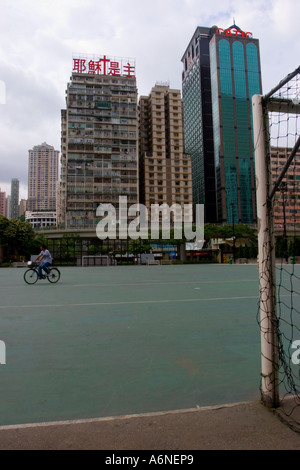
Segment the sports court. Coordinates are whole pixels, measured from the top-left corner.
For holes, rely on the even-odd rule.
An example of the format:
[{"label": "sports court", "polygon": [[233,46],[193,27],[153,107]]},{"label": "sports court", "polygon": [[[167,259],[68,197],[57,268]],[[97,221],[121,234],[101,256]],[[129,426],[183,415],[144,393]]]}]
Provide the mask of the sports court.
[{"label": "sports court", "polygon": [[0,393],[0,425],[18,424],[93,418],[175,410],[246,401],[259,398],[260,374],[260,332],[257,318],[259,291],[257,265],[189,265],[155,266],[63,267],[60,282],[52,285],[45,279],[32,286],[24,284],[22,268],[0,269],[0,339],[6,344],[6,365],[0,365],[1,384]]}]

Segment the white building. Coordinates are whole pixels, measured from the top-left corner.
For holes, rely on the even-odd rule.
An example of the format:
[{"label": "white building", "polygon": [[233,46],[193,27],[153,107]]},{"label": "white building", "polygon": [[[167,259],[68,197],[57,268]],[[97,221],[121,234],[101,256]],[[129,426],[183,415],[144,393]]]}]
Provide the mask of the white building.
[{"label": "white building", "polygon": [[26,211],[25,214],[25,220],[29,222],[35,230],[35,228],[45,228],[49,227],[56,226],[56,212],[38,212]]}]

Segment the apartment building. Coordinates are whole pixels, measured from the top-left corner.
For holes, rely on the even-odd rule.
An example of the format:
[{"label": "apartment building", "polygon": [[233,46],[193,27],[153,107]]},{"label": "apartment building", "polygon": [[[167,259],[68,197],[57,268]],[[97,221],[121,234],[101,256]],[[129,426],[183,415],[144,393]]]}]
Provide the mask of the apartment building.
[{"label": "apartment building", "polygon": [[[149,96],[141,96],[139,100],[139,157],[140,179],[140,202],[144,204],[150,214],[152,204],[166,204],[170,207],[174,204],[180,205],[182,216],[184,205],[192,204],[192,185],[191,162],[190,156],[184,153],[183,112],[183,105],[180,90],[170,89],[168,84],[161,84],[157,83],[152,89]],[[189,213],[189,220],[192,220],[192,206]]]},{"label": "apartment building", "polygon": [[60,192],[58,210],[58,226],[68,228],[93,228],[99,221],[96,212],[100,204],[112,204],[118,212],[119,196],[126,196],[129,205],[138,203],[138,159],[137,136],[137,92],[134,60],[104,56],[86,56],[73,58],[73,69],[71,79],[66,91],[66,109],[62,110],[62,143]]},{"label": "apartment building", "polygon": [[11,191],[10,210],[10,218],[18,218],[19,216],[19,180],[16,178],[12,178],[11,183]]},{"label": "apartment building", "polygon": [[21,199],[19,206],[19,212],[20,216],[24,215],[27,209],[27,199],[25,200],[26,199]]},{"label": "apartment building", "polygon": [[7,212],[6,207],[7,209],[6,198],[6,193],[1,191],[1,187],[0,190],[0,215],[7,217]]},{"label": "apartment building", "polygon": [[[298,150],[284,178],[278,191],[276,192],[274,200],[274,226],[278,229],[283,229],[285,225],[288,230],[300,229],[300,153]],[[280,148],[271,147],[271,170],[273,183],[275,183],[282,171],[291,152],[291,148]]]},{"label": "apartment building", "polygon": [[45,142],[40,145],[35,146],[28,151],[28,195],[27,210],[32,211],[39,211],[43,210],[56,211],[56,190],[58,182],[59,170],[59,151],[55,150],[54,147]]}]

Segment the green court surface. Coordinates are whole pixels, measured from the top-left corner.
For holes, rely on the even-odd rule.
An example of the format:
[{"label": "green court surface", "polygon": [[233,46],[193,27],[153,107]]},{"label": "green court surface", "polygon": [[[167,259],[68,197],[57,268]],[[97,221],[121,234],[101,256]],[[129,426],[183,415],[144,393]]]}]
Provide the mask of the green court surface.
[{"label": "green court surface", "polygon": [[172,266],[136,266],[61,268],[61,278],[58,284],[51,285],[46,279],[32,286],[25,284],[23,278],[24,268],[0,269],[0,339],[6,344],[6,364],[0,365],[0,425],[7,425],[93,418],[175,410],[239,402],[259,398],[260,374],[260,333],[257,318],[259,291],[257,265],[176,265]]}]

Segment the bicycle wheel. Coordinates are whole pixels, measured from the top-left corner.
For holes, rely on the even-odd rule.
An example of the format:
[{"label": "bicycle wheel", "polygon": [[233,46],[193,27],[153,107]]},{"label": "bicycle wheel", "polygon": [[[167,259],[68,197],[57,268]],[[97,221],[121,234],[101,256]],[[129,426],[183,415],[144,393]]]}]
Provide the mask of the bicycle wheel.
[{"label": "bicycle wheel", "polygon": [[32,269],[28,269],[24,274],[24,279],[27,284],[35,284],[37,282],[38,278],[38,274],[36,270]]},{"label": "bicycle wheel", "polygon": [[50,268],[50,273],[47,277],[48,281],[51,283],[55,283],[59,281],[60,277],[60,271],[56,268]]}]

